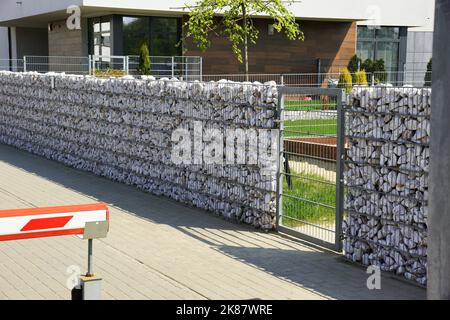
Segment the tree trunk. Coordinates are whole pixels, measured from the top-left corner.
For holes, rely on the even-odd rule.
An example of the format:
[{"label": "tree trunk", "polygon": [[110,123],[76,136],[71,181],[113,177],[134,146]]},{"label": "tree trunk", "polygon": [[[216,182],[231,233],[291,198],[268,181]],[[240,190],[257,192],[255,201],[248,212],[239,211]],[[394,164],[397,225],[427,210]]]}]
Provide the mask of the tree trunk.
[{"label": "tree trunk", "polygon": [[247,82],[248,80],[249,82],[249,73],[248,54],[248,41],[247,22],[247,13],[245,3],[242,3],[243,22],[244,34],[244,49],[243,47],[244,55],[245,78]]}]

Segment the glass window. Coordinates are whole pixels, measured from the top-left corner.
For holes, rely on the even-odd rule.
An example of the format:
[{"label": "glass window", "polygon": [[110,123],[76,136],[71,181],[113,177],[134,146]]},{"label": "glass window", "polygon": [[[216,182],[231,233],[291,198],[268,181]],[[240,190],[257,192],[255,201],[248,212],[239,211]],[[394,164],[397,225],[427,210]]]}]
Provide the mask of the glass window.
[{"label": "glass window", "polygon": [[149,45],[149,17],[123,17],[123,55],[139,55],[141,45],[145,42]]},{"label": "glass window", "polygon": [[96,55],[110,55],[111,51],[111,25],[109,17],[103,17],[101,18],[96,18],[91,21],[90,29],[92,30],[91,39],[91,44],[92,52]]},{"label": "glass window", "polygon": [[106,21],[108,22],[102,22],[101,25],[101,31],[104,32],[110,32],[110,21]]},{"label": "glass window", "polygon": [[179,51],[177,44],[179,40],[178,27],[178,19],[174,18],[152,18],[151,23],[151,51],[152,55],[157,56],[174,56],[178,55]]},{"label": "glass window", "polygon": [[376,30],[376,38],[379,39],[387,39],[398,40],[400,37],[400,28],[396,27],[383,27],[381,28]]},{"label": "glass window", "polygon": [[[118,54],[134,56],[139,55],[142,44],[147,43],[151,55],[156,56],[173,56],[180,55],[181,49],[177,47],[180,37],[179,29],[180,23],[180,18],[151,17],[135,16],[122,16],[122,26],[123,52]],[[91,54],[100,55],[110,55],[113,51],[111,17],[98,17],[89,20],[89,50]]]},{"label": "glass window", "polygon": [[364,26],[359,26],[357,30],[358,39],[357,42],[357,54],[363,61],[367,59],[375,60],[384,59],[386,71],[399,71],[400,30],[400,27],[383,27],[376,29],[370,29]]},{"label": "glass window", "polygon": [[100,29],[101,24],[98,20],[96,23],[95,21],[93,25],[93,29],[94,33],[96,33],[100,32],[101,28]]},{"label": "glass window", "polygon": [[357,45],[357,53],[360,58],[364,61],[367,59],[373,59],[373,58],[375,55],[375,45],[373,42],[360,41]]},{"label": "glass window", "polygon": [[178,24],[179,19],[175,18],[149,17],[123,17],[123,31],[124,55],[139,55],[141,46],[143,42],[147,42],[151,55],[156,56],[172,56],[180,54],[177,45],[179,41]]},{"label": "glass window", "polygon": [[377,47],[375,59],[383,59],[385,63],[386,72],[387,71],[398,71],[399,49],[399,43],[393,42],[378,42]]},{"label": "glass window", "polygon": [[375,30],[374,28],[370,28],[363,26],[357,28],[357,35],[358,39],[367,39],[371,40],[375,38]]}]

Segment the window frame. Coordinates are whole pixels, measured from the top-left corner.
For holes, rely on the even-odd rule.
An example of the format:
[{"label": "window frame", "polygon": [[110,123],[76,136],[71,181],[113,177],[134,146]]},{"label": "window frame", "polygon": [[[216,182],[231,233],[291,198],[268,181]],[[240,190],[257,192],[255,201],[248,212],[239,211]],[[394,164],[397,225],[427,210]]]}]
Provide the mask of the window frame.
[{"label": "window frame", "polygon": [[375,61],[377,56],[378,51],[378,47],[380,43],[398,43],[397,50],[397,68],[395,69],[390,68],[390,70],[385,71],[400,71],[402,68],[400,58],[401,53],[400,51],[401,47],[401,43],[402,27],[395,26],[383,27],[379,28],[398,28],[398,38],[378,37],[378,33],[377,31],[381,29],[375,29],[374,36],[373,38],[359,37],[359,28],[364,28],[368,29],[368,26],[357,26],[357,43],[369,43],[373,44],[373,56],[369,59]]},{"label": "window frame", "polygon": [[[122,21],[122,27],[118,36],[124,39],[124,29],[123,18],[148,18],[148,27],[149,33],[148,31],[147,39],[149,46],[150,56],[154,56],[154,46],[152,45],[153,41],[153,37],[154,35],[152,31],[152,24],[154,23],[154,19],[169,19],[176,20],[176,27],[177,31],[176,32],[178,41],[182,40],[181,39],[182,29],[182,22],[180,17],[155,16],[131,15],[118,15]],[[182,48],[176,46],[176,56],[182,56]],[[122,51],[122,55],[125,55],[125,52],[123,52],[125,46],[124,44]]]},{"label": "window frame", "polygon": [[[96,35],[100,35],[103,39],[102,33],[109,33],[109,40],[110,56],[114,50],[114,43],[113,39],[114,35],[113,21],[112,16],[108,15],[109,16],[105,16],[93,17],[88,19],[88,51],[90,55],[95,55],[95,41]],[[107,22],[109,23],[109,31],[102,32],[102,24]],[[94,26],[96,23],[100,23],[100,31],[95,33]],[[103,41],[100,46],[100,50],[99,55],[103,55],[102,51]]]}]

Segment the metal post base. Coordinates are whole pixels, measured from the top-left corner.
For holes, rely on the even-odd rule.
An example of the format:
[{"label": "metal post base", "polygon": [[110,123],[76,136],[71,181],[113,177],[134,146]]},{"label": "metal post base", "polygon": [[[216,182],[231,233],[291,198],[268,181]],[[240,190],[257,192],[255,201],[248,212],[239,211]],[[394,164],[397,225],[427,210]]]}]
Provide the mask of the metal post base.
[{"label": "metal post base", "polygon": [[88,276],[84,276],[80,277],[80,282],[82,293],[82,300],[101,300],[101,285],[102,279],[98,277],[94,276],[86,277]]}]

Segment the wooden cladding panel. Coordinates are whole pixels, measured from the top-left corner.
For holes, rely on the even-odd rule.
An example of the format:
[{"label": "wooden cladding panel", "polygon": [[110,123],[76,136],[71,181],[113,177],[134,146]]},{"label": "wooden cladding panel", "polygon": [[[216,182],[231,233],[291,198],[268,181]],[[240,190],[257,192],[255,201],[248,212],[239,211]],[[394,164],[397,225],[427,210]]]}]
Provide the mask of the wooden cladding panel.
[{"label": "wooden cladding panel", "polygon": [[[299,21],[302,30],[305,34],[305,41],[289,41],[284,34],[275,32],[272,36],[268,35],[268,26],[272,20],[264,19],[256,19],[255,24],[259,31],[259,39],[257,44],[251,45],[249,51],[249,68],[251,73],[298,73],[317,72],[316,62],[318,58],[322,60],[322,72],[338,72],[341,68],[346,67],[351,57],[355,54],[356,46],[356,22]],[[232,53],[230,44],[227,39],[215,36],[211,36],[212,46],[205,52],[201,53],[189,39],[185,44],[186,55],[199,55],[204,57],[203,73],[208,74],[241,73],[244,69]]]}]

